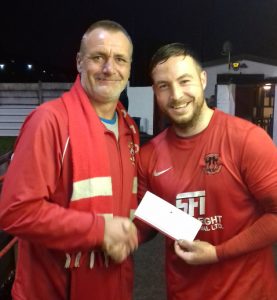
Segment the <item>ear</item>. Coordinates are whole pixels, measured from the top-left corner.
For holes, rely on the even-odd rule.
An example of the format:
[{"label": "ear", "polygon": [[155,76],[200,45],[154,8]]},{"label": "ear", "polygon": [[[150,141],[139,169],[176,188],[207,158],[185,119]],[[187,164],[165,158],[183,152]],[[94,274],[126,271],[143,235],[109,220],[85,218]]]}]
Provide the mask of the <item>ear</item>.
[{"label": "ear", "polygon": [[82,56],[80,52],[78,52],[76,56],[76,64],[78,73],[81,73],[82,71]]},{"label": "ear", "polygon": [[207,83],[207,75],[206,71],[202,70],[204,71],[201,71],[200,76],[201,83],[203,88],[203,90],[205,90]]},{"label": "ear", "polygon": [[154,94],[157,94],[158,90],[157,86],[153,80],[152,83],[152,89]]}]

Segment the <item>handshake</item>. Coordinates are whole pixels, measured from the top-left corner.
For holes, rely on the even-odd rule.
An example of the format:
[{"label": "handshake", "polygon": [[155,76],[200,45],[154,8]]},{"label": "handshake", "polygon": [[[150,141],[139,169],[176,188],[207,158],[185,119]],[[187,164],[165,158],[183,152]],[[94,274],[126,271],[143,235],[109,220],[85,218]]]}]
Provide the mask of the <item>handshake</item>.
[{"label": "handshake", "polygon": [[103,250],[116,262],[119,263],[126,259],[129,254],[136,250],[138,246],[138,242],[137,231],[136,227],[129,219],[121,217],[115,217],[110,219],[105,218],[105,227],[104,238],[102,246]]}]

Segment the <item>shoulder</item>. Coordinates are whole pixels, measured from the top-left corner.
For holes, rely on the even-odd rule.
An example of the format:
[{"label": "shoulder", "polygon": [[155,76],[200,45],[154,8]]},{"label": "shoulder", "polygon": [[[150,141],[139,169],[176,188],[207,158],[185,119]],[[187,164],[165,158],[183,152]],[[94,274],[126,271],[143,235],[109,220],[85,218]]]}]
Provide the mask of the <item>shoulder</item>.
[{"label": "shoulder", "polygon": [[65,126],[68,122],[68,118],[66,110],[64,105],[61,99],[60,98],[53,100],[52,100],[41,105],[36,108],[26,119],[22,128],[36,126],[36,128],[40,128],[49,125],[60,127]]},{"label": "shoulder", "polygon": [[163,150],[167,148],[166,145],[168,142],[167,136],[169,135],[169,128],[167,128],[159,134],[153,138],[141,147],[140,154],[140,165],[145,166],[149,165],[150,161],[153,163],[157,160],[160,155],[166,153]]},{"label": "shoulder", "polygon": [[216,109],[215,112],[216,125],[217,124],[224,125],[231,129],[240,129],[244,131],[250,130],[255,127],[257,127],[257,126],[249,121],[236,116],[231,115],[224,112]]},{"label": "shoulder", "polygon": [[49,117],[49,118],[53,117],[58,118],[67,119],[67,112],[64,104],[61,98],[57,98],[57,99],[52,100],[45,103],[41,105],[36,109],[36,113],[38,113],[45,116],[45,118]]},{"label": "shoulder", "polygon": [[266,152],[270,156],[277,153],[277,149],[272,139],[264,129],[248,121],[235,116],[229,115],[223,112],[217,111],[215,126],[212,128],[214,136],[223,143],[225,143],[234,153],[238,153],[242,157],[246,154],[252,158],[257,157],[264,157]]},{"label": "shoulder", "polygon": [[222,135],[222,138],[226,139],[227,138],[233,141],[242,142],[246,141],[253,136],[260,135],[266,138],[268,136],[265,130],[249,121],[236,116],[230,115],[223,112],[219,110],[215,110],[215,119],[212,126],[215,135],[219,136]]},{"label": "shoulder", "polygon": [[45,103],[36,108],[26,119],[20,130],[20,139],[24,138],[30,142],[34,140],[37,141],[41,139],[45,139],[45,136],[47,136],[47,140],[59,140],[63,143],[68,137],[68,119],[66,110],[61,99],[56,99]]},{"label": "shoulder", "polygon": [[167,141],[166,142],[166,137],[169,133],[169,129],[167,128],[160,133],[145,144],[141,147],[141,151],[142,155],[146,155],[152,152],[156,149],[162,147]]}]

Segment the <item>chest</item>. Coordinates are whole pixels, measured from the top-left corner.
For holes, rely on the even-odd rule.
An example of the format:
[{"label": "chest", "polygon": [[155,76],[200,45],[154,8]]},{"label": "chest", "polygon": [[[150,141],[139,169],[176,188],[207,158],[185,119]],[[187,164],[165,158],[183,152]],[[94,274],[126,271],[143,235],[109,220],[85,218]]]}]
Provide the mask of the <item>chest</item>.
[{"label": "chest", "polygon": [[[192,202],[200,208],[201,204],[206,199],[218,199],[225,197],[227,192],[230,191],[231,197],[238,198],[237,191],[243,192],[247,192],[239,167],[239,159],[238,155],[233,155],[230,150],[221,143],[211,143],[207,142],[200,144],[196,144],[192,147],[177,147],[173,145],[168,145],[163,151],[159,151],[157,155],[151,160],[151,168],[149,169],[150,187],[152,191],[178,207],[179,201]],[[194,205],[189,205],[192,209]]]}]

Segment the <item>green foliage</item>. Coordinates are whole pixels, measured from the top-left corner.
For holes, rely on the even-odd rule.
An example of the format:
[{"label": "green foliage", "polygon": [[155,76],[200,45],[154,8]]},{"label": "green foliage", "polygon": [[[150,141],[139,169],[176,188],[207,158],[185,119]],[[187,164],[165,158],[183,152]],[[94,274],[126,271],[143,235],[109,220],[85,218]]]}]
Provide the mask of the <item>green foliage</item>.
[{"label": "green foliage", "polygon": [[16,137],[0,137],[0,156],[8,152],[8,151],[13,149],[13,146],[16,139]]}]

